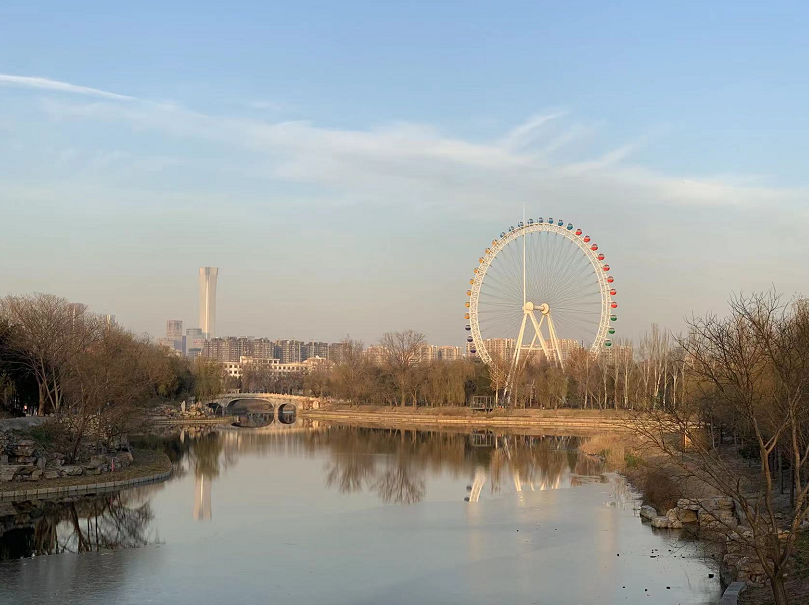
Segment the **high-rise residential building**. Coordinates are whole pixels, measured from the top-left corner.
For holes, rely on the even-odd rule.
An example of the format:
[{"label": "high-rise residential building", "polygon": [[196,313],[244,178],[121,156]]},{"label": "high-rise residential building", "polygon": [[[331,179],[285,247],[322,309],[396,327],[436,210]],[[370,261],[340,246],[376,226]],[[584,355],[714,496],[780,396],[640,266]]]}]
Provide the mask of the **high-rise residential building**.
[{"label": "high-rise residential building", "polygon": [[233,338],[211,338],[204,341],[201,355],[206,358],[224,362],[229,361],[238,361],[239,357],[237,355],[234,359],[234,354],[239,353],[237,339]]},{"label": "high-rise residential building", "polygon": [[434,361],[438,358],[437,355],[437,347],[428,344],[420,345],[416,354],[416,361],[419,363],[429,363]]},{"label": "high-rise residential building", "polygon": [[[572,351],[578,350],[583,348],[583,345],[578,340],[572,339],[559,339],[558,341],[561,354],[563,361],[567,360],[570,355]],[[549,348],[551,343],[548,343]]]},{"label": "high-rise residential building", "polygon": [[275,358],[275,342],[266,338],[250,339],[243,350],[243,355],[250,357],[262,359],[271,359]]},{"label": "high-rise residential building", "polygon": [[186,343],[182,328],[182,320],[168,320],[166,324],[166,337],[158,339],[159,344],[167,347],[184,354],[186,353]]},{"label": "high-rise residential building", "polygon": [[329,344],[325,342],[319,342],[311,341],[302,345],[301,352],[301,360],[304,361],[309,358],[319,357],[324,359],[328,358],[329,350]]},{"label": "high-rise residential building", "polygon": [[381,345],[372,345],[365,349],[364,354],[370,363],[378,365],[382,365],[386,358],[387,353],[385,348]]},{"label": "high-rise residential building", "polygon": [[453,361],[458,360],[462,358],[462,354],[461,347],[455,346],[436,346],[437,352],[437,358],[444,361]]},{"label": "high-rise residential building", "polygon": [[192,360],[201,355],[205,340],[204,335],[201,328],[190,328],[186,330],[185,343],[186,355]]},{"label": "high-rise residential building", "polygon": [[183,320],[168,320],[166,323],[166,337],[169,338],[181,339],[183,335]]},{"label": "high-rise residential building", "polygon": [[328,346],[328,352],[327,359],[332,361],[338,363],[342,362],[344,354],[346,350],[348,345],[343,342],[339,342],[335,343],[330,343]]},{"label": "high-rise residential building", "polygon": [[498,358],[502,361],[507,361],[512,359],[514,355],[516,340],[512,338],[494,338],[490,339],[485,339],[484,344],[489,355],[494,358]]},{"label": "high-rise residential building", "polygon": [[212,267],[201,267],[199,270],[199,321],[201,330],[206,338],[216,338],[216,292],[218,273],[218,268]]},{"label": "high-rise residential building", "polygon": [[304,342],[293,340],[275,340],[275,357],[281,360],[281,363],[285,364],[292,363],[297,363],[301,362],[301,348]]},{"label": "high-rise residential building", "polygon": [[116,316],[111,314],[102,314],[100,317],[108,327],[112,327],[117,325]]}]

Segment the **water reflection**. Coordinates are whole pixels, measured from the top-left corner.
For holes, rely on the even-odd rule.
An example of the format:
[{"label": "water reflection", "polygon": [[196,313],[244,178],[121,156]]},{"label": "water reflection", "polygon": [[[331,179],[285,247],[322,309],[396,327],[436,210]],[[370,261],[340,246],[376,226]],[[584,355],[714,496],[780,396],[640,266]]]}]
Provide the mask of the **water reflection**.
[{"label": "water reflection", "polygon": [[[504,481],[511,480],[516,491],[554,489],[576,485],[600,474],[601,462],[577,451],[578,439],[570,437],[503,435],[487,432],[477,432],[470,435],[428,431],[386,430],[349,427],[332,427],[309,437],[308,445],[313,448],[328,448],[332,455],[326,469],[326,486],[344,493],[364,490],[375,491],[383,503],[411,504],[423,500],[425,493],[425,470],[450,472],[453,477],[468,476],[470,481],[465,499],[471,503],[477,502],[487,482],[491,493],[501,492]],[[382,463],[375,454],[386,454]]]},{"label": "water reflection", "polygon": [[452,478],[468,480],[467,493],[458,495],[472,503],[477,502],[482,492],[499,493],[508,482],[516,492],[564,488],[597,480],[603,468],[598,460],[577,451],[579,439],[575,437],[506,435],[483,430],[469,434],[434,431],[366,428],[343,426],[312,426],[299,421],[295,426],[276,425],[255,430],[229,428],[184,430],[179,436],[164,436],[166,452],[177,457],[176,467],[181,470],[193,470],[196,479],[195,490],[194,519],[210,519],[212,515],[211,497],[212,485],[224,466],[231,464],[242,455],[278,456],[328,454],[323,476],[326,487],[344,493],[368,491],[375,494],[384,504],[413,504],[425,499],[427,487],[426,473],[449,473]]},{"label": "water reflection", "polygon": [[[323,479],[326,488],[344,494],[363,492],[374,494],[383,504],[410,505],[423,501],[427,495],[428,478],[443,474],[467,487],[457,497],[474,505],[486,492],[495,494],[508,487],[516,492],[555,489],[600,480],[601,466],[597,460],[577,451],[579,441],[576,437],[505,435],[483,430],[471,434],[416,430],[380,429],[339,426],[313,426],[299,421],[294,425],[277,424],[258,429],[202,427],[186,427],[133,440],[135,446],[162,449],[173,462],[172,482],[194,474],[192,516],[195,521],[211,521],[214,510],[213,494],[215,481],[243,455],[280,458],[287,456],[324,456]],[[82,552],[140,546],[150,542],[148,527],[153,515],[145,495],[162,486],[157,485],[106,496],[66,502],[41,504],[19,503],[0,511],[0,558],[67,552]]]},{"label": "water reflection", "polygon": [[[0,601],[59,605],[63,603],[172,603],[180,605],[228,601],[290,605],[309,603],[366,604],[540,602],[547,603],[612,603],[705,604],[717,601],[718,582],[692,544],[681,542],[673,553],[672,534],[656,534],[640,523],[632,509],[634,500],[623,481],[605,474],[597,461],[579,453],[577,438],[517,435],[483,431],[474,433],[356,428],[297,423],[253,429],[204,427],[170,431],[139,440],[137,446],[163,448],[176,468],[170,481],[108,497],[61,503],[16,505],[12,511],[0,503],[0,556],[7,558],[62,552],[83,552],[82,556],[37,557],[0,563]],[[160,547],[113,550],[158,542]]]},{"label": "water reflection", "polygon": [[160,486],[154,485],[111,495],[84,498],[58,502],[30,502],[4,503],[0,520],[0,560],[47,554],[96,552],[138,547],[154,541],[154,536],[150,530],[150,524],[154,516],[147,498]]}]

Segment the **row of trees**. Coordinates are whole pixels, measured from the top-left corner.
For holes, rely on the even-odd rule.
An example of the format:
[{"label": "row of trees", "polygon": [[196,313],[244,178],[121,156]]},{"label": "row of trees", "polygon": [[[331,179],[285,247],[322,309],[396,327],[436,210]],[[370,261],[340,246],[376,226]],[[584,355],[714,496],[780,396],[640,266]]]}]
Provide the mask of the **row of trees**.
[{"label": "row of trees", "polygon": [[[653,324],[650,331],[636,345],[629,341],[619,340],[597,357],[584,349],[574,349],[569,352],[564,364],[564,369],[549,363],[538,353],[517,369],[509,403],[517,407],[529,407],[533,405],[555,409],[561,406],[606,409],[666,409],[677,406],[678,398],[682,398],[686,351],[679,338]],[[490,369],[491,382],[497,385],[499,391],[505,387],[512,360],[495,359]]]},{"label": "row of trees", "polygon": [[381,340],[382,360],[371,360],[364,351],[364,343],[347,337],[341,342],[340,355],[331,365],[316,368],[301,378],[302,391],[317,396],[330,396],[355,404],[370,403],[394,405],[464,406],[472,394],[489,392],[489,379],[485,366],[465,360],[445,361],[420,361],[420,353],[425,342],[424,335],[412,330],[399,332],[387,332]]},{"label": "row of trees", "polygon": [[619,342],[598,358],[584,349],[570,351],[563,370],[537,353],[523,363],[512,378],[513,385],[508,400],[502,399],[511,368],[511,359],[496,358],[489,366],[467,359],[448,361],[421,361],[420,353],[425,342],[424,336],[412,330],[386,333],[380,341],[381,358],[372,360],[365,354],[362,342],[346,338],[341,343],[342,355],[329,367],[317,368],[305,376],[278,377],[267,370],[245,368],[241,386],[245,391],[303,392],[317,397],[330,396],[354,403],[373,403],[393,405],[463,406],[472,395],[489,395],[512,407],[631,409],[664,409],[676,405],[683,392],[684,350],[677,340],[657,326],[653,326],[637,348],[626,342]]}]

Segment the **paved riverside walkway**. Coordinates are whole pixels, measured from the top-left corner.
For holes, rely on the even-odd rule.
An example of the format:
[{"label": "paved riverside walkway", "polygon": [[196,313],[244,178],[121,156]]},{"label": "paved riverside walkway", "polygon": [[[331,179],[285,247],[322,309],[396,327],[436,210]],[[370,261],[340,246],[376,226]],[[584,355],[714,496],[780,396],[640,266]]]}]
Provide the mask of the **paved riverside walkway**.
[{"label": "paved riverside walkway", "polygon": [[732,582],[726,589],[720,601],[719,605],[737,605],[740,593],[746,589],[746,584],[743,582]]},{"label": "paved riverside walkway", "polygon": [[81,496],[112,492],[148,484],[164,481],[171,475],[171,470],[149,475],[114,481],[102,481],[95,483],[64,486],[47,488],[43,487],[0,492],[0,502],[53,499],[69,496]]}]

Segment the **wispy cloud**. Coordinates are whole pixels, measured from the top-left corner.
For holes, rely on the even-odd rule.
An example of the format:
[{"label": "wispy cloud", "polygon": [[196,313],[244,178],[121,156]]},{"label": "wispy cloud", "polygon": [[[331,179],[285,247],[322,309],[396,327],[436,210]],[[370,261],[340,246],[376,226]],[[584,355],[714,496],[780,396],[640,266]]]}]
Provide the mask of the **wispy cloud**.
[{"label": "wispy cloud", "polygon": [[[61,82],[28,77],[0,75],[0,82],[103,97],[86,103],[46,97],[39,105],[45,113],[61,120],[97,120],[124,125],[140,132],[151,131],[158,135],[198,142],[221,152],[215,168],[226,175],[251,170],[252,176],[277,182],[315,184],[338,203],[346,199],[376,203],[406,203],[455,205],[473,212],[493,212],[507,200],[551,200],[570,208],[585,208],[588,200],[606,204],[634,204],[641,209],[656,204],[760,207],[773,204],[795,207],[808,197],[806,189],[767,187],[764,181],[744,182],[740,180],[658,172],[632,161],[648,140],[666,135],[657,129],[628,141],[617,141],[611,148],[595,150],[581,143],[571,150],[568,143],[586,138],[595,128],[569,124],[566,112],[554,109],[539,113],[486,142],[447,135],[431,125],[403,122],[367,129],[330,128],[303,121],[275,121],[240,115],[210,115],[175,104],[153,102]],[[190,156],[182,160],[188,168],[201,159]],[[241,153],[238,162],[228,159],[234,149]],[[123,99],[128,103],[109,102]]]},{"label": "wispy cloud", "polygon": [[776,203],[791,206],[807,198],[806,190],[763,186],[688,175],[669,175],[627,162],[648,141],[646,135],[598,153],[579,152],[579,158],[562,161],[542,152],[538,154],[520,144],[531,138],[539,149],[559,147],[558,135],[541,132],[543,123],[563,118],[555,113],[535,116],[488,144],[444,135],[432,126],[402,122],[381,128],[349,130],[323,127],[304,121],[272,122],[249,118],[210,115],[185,109],[181,106],[142,102],[122,104],[95,101],[91,103],[69,103],[51,99],[42,102],[45,112],[60,119],[87,119],[119,122],[135,128],[208,143],[225,149],[234,148],[254,153],[265,177],[271,180],[318,184],[333,191],[336,199],[397,202],[418,199],[420,204],[458,204],[476,212],[507,200],[553,199],[568,207],[579,207],[587,200],[619,204],[634,203],[643,208],[655,204],[758,207]]},{"label": "wispy cloud", "polygon": [[134,100],[134,97],[93,88],[50,79],[41,77],[25,76],[18,76],[6,74],[0,74],[0,84],[5,85],[48,90],[62,92],[66,92],[120,100]]},{"label": "wispy cloud", "polygon": [[539,131],[548,123],[566,116],[566,112],[560,111],[551,113],[534,115],[524,122],[511,130],[501,139],[500,145],[507,149],[516,150],[522,149],[535,141],[539,135]]}]

